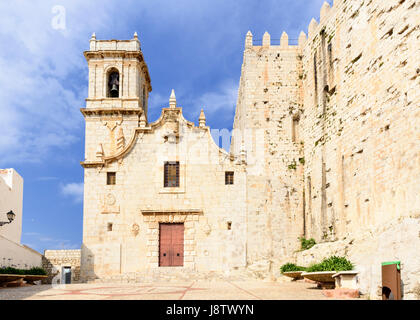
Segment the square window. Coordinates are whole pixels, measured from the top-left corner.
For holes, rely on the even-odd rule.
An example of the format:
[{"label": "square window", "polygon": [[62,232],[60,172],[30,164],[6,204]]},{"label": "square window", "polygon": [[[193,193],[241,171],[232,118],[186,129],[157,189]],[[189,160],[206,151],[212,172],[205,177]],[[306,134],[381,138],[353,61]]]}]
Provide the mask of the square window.
[{"label": "square window", "polygon": [[234,172],[227,171],[226,173],[225,171],[225,184],[228,185],[233,185],[234,183]]},{"label": "square window", "polygon": [[179,187],[179,162],[165,162],[164,167],[164,187]]},{"label": "square window", "polygon": [[107,172],[107,185],[115,185],[116,183],[116,172]]}]

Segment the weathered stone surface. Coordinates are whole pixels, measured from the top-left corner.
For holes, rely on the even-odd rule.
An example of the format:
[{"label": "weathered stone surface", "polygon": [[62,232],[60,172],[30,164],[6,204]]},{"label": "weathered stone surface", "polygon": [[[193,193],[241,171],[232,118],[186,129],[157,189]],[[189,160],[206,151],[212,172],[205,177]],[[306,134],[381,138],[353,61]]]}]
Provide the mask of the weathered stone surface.
[{"label": "weathered stone surface", "polygon": [[[248,37],[244,55],[234,125],[234,129],[240,131],[232,140],[231,148],[237,154],[243,142],[240,133],[250,129],[252,139],[246,139],[248,155],[257,155],[255,161],[247,165],[248,219],[248,243],[247,262],[251,265],[260,260],[272,260],[270,272],[276,273],[280,264],[291,260],[295,255],[299,265],[306,265],[334,254],[350,257],[359,269],[361,290],[375,298],[380,285],[380,262],[384,260],[401,260],[408,264],[403,273],[405,298],[414,298],[413,289],[419,277],[420,262],[413,251],[419,239],[417,218],[420,213],[420,150],[418,130],[420,126],[420,66],[416,57],[420,55],[418,13],[420,5],[418,1],[356,1],[336,1],[331,9],[326,3],[321,10],[321,22],[310,21],[307,40],[301,35],[298,46],[267,45],[270,39],[267,35],[263,46],[251,46]],[[299,247],[298,236],[316,239],[321,244],[306,252],[294,253]],[[252,141],[262,141],[260,145]]]}]

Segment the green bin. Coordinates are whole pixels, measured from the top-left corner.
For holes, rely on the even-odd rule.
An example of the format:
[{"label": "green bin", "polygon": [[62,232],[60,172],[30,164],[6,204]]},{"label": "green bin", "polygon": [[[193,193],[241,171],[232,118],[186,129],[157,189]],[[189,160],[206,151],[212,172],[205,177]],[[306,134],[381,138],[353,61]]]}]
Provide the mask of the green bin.
[{"label": "green bin", "polygon": [[400,261],[392,261],[388,262],[382,262],[382,300],[401,300],[402,296],[401,289],[401,270]]}]

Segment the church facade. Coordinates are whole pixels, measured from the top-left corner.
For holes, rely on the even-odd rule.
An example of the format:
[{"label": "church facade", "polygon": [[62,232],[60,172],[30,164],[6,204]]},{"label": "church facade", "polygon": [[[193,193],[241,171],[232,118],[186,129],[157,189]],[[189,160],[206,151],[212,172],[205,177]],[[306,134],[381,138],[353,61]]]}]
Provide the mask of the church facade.
[{"label": "church facade", "polygon": [[201,113],[198,126],[184,118],[173,91],[166,107],[157,121],[149,123],[147,117],[147,102],[151,86],[147,66],[141,53],[139,40],[136,35],[131,41],[102,41],[92,38],[90,50],[85,53],[89,68],[89,95],[86,108],[81,110],[86,120],[86,146],[85,161],[81,162],[85,169],[84,222],[81,273],[82,280],[105,278],[122,274],[145,273],[158,269],[162,270],[175,267],[178,272],[190,271],[222,272],[233,267],[241,268],[246,266],[246,210],[245,206],[246,188],[245,159],[231,155],[216,145],[205,122],[205,114]]}]

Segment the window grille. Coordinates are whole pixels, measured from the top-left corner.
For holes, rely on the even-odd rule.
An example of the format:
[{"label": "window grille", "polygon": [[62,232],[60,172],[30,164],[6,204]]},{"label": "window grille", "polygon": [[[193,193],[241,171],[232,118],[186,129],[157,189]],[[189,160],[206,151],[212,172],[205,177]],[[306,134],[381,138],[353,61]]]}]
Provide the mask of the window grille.
[{"label": "window grille", "polygon": [[114,172],[107,172],[107,185],[115,185],[116,183],[116,173]]},{"label": "window grille", "polygon": [[164,187],[179,187],[179,162],[165,162],[164,167]]},{"label": "window grille", "polygon": [[234,183],[234,172],[225,172],[225,184],[228,185],[233,185]]}]

